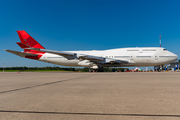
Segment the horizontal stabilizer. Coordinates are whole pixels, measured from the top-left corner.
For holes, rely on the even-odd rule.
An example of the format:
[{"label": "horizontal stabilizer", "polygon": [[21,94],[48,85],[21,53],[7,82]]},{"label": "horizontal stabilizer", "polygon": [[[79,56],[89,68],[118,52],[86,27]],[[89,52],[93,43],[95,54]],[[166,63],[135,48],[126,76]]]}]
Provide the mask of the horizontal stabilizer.
[{"label": "horizontal stabilizer", "polygon": [[21,52],[17,51],[4,49],[6,51],[11,53],[22,57],[29,56],[38,56],[38,54],[34,54]]},{"label": "horizontal stabilizer", "polygon": [[27,48],[29,48],[29,46],[20,42],[16,42],[22,49]]},{"label": "horizontal stabilizer", "polygon": [[42,52],[50,53],[59,55],[64,56],[74,56],[76,54],[74,53],[62,51],[58,51],[45,49],[33,48],[28,48],[26,49],[33,50],[34,50]]}]

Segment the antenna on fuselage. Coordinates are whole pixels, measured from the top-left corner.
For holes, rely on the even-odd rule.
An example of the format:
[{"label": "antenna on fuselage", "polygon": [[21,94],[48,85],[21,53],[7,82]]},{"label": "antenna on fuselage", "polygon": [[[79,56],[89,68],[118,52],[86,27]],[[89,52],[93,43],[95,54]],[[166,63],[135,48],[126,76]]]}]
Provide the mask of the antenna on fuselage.
[{"label": "antenna on fuselage", "polygon": [[160,42],[160,48],[161,46],[161,35],[159,36]]}]

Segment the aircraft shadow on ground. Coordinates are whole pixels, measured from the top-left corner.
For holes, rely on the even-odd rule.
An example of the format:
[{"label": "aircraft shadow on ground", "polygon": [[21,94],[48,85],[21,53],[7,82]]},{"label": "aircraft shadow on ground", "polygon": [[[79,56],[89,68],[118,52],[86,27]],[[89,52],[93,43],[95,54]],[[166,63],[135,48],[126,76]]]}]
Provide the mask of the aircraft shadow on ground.
[{"label": "aircraft shadow on ground", "polygon": [[33,86],[23,87],[25,88],[19,88],[11,90],[4,91],[0,91],[0,94],[5,93],[17,91],[22,90],[33,88],[38,87],[45,86],[58,83],[63,82],[74,80],[82,78],[88,77],[91,75],[87,75],[89,76],[86,76],[74,78],[62,80],[53,82],[45,83]]}]

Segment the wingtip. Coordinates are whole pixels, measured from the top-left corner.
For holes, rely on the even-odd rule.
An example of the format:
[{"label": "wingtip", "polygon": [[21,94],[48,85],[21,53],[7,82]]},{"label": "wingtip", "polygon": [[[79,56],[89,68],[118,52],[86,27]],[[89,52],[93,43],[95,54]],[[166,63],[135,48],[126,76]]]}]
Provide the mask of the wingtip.
[{"label": "wingtip", "polygon": [[7,49],[2,49],[5,51],[7,51]]}]

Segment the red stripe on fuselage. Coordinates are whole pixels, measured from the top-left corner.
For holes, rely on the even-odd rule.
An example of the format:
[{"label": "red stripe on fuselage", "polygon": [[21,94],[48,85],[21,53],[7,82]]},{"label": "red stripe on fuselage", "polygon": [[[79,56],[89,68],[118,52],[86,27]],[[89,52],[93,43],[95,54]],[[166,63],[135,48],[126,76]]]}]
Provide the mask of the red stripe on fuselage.
[{"label": "red stripe on fuselage", "polygon": [[[25,56],[25,58],[34,59],[34,60],[38,60],[42,57],[44,53],[42,54],[43,53],[38,53],[38,56]],[[30,53],[29,51],[28,53]]]}]

